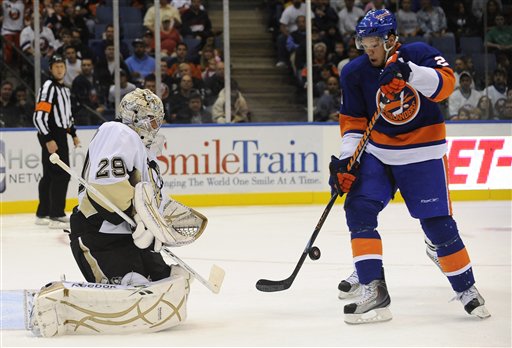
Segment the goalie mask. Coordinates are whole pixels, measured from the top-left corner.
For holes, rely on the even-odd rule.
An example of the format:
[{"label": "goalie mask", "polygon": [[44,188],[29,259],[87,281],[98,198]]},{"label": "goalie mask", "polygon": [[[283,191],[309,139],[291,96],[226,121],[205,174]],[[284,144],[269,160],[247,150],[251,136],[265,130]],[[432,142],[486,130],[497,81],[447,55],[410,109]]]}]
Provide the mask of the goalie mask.
[{"label": "goalie mask", "polygon": [[134,130],[140,137],[146,147],[150,146],[159,130],[164,117],[164,111],[163,104],[160,98],[149,90],[136,88],[137,89],[125,95],[122,100],[119,107],[120,111],[116,118],[120,120]]}]

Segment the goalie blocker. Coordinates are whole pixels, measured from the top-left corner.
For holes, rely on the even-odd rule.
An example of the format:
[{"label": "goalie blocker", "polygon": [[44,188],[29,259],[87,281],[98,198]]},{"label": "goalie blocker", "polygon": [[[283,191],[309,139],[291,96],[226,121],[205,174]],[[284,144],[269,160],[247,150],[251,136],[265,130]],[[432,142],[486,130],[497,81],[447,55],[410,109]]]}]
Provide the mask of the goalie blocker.
[{"label": "goalie blocker", "polygon": [[[187,300],[190,289],[190,280],[184,271],[162,280],[145,284],[135,285],[119,285],[96,283],[86,283],[61,281],[51,283],[42,288],[34,297],[29,329],[38,336],[51,337],[68,334],[112,334],[142,332],[155,332],[165,330],[178,325],[187,319]],[[143,278],[141,275],[133,275]]]}]

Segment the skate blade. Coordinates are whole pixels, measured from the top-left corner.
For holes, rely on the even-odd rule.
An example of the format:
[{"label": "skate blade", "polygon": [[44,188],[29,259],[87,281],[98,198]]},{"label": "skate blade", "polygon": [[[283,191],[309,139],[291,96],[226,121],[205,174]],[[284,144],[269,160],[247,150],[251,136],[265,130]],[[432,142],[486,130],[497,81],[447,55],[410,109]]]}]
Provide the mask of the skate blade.
[{"label": "skate blade", "polygon": [[481,319],[485,319],[490,317],[491,315],[485,306],[485,304],[474,309],[470,314],[477,317]]},{"label": "skate blade", "polygon": [[344,321],[348,324],[361,324],[381,322],[388,321],[392,319],[392,315],[390,310],[387,306],[386,308],[380,308],[368,311],[368,312],[360,314],[345,314]]}]

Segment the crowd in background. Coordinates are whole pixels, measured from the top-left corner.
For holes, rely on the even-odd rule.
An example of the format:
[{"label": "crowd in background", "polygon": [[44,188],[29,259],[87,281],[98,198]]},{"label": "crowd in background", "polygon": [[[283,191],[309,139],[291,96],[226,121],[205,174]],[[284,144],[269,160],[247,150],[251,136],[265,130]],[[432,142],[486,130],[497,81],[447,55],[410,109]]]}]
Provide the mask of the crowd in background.
[{"label": "crowd in background", "polygon": [[[160,0],[161,40],[161,62],[155,62],[154,24],[155,20],[154,1],[131,0],[125,1],[119,0],[121,38],[120,43],[120,91],[121,97],[138,87],[147,88],[156,93],[156,73],[161,72],[162,82],[160,91],[165,108],[167,123],[225,123],[224,66],[219,33],[214,32],[204,2],[200,0]],[[114,118],[115,100],[114,72],[115,58],[112,1],[96,0],[73,0],[51,1],[41,1],[40,11],[41,63],[44,81],[47,77],[48,61],[53,54],[58,53],[65,58],[67,70],[64,83],[71,91],[74,118],[77,125],[96,125]],[[33,105],[27,102],[27,91],[33,89],[34,53],[34,26],[33,5],[31,1],[13,0],[3,0],[2,5],[2,59],[10,74],[1,85],[0,126],[7,127],[32,126]],[[232,122],[248,122],[249,110],[237,84],[232,81]]]},{"label": "crowd in background", "polygon": [[[425,41],[440,49],[456,73],[457,89],[441,106],[448,120],[485,119],[512,119],[512,93],[509,88],[512,83],[512,28],[506,15],[512,9],[498,0],[457,0],[453,1],[421,0],[312,0],[313,91],[315,100],[315,121],[337,121],[341,97],[338,75],[347,63],[361,54],[355,47],[354,32],[356,23],[369,10],[385,7],[393,11],[397,17],[399,38],[402,42]],[[165,108],[167,123],[225,123],[224,70],[222,46],[222,32],[213,30],[206,0],[160,0],[161,44],[162,61],[155,62],[154,25],[155,21],[154,0],[118,0],[120,5],[120,87],[121,97],[138,87],[156,90],[156,73],[160,72],[162,79],[161,95]],[[43,81],[47,78],[48,59],[56,52],[65,57],[67,69],[65,84],[71,89],[75,124],[80,125],[96,125],[114,118],[114,32],[111,0],[40,0],[40,44]],[[0,127],[32,127],[34,72],[34,21],[32,0],[0,0],[2,24],[0,110]],[[299,93],[306,93],[306,6],[303,0],[261,0],[267,12],[268,29],[273,35],[277,58],[276,69],[289,69]],[[232,122],[249,122],[252,115],[237,83],[233,79],[231,100]],[[464,52],[465,38],[479,38],[489,54]],[[484,62],[487,68],[487,74],[481,72]],[[446,44],[453,43],[453,53],[450,47]]]},{"label": "crowd in background", "polygon": [[[452,96],[440,105],[447,120],[512,119],[512,94],[509,90],[512,84],[512,70],[509,65],[512,58],[512,27],[510,23],[511,6],[506,7],[500,0],[462,0],[448,1],[426,0],[312,0],[313,92],[315,99],[315,120],[320,121],[337,121],[339,106],[342,101],[338,78],[339,73],[348,62],[363,53],[355,47],[354,34],[356,24],[369,10],[386,8],[394,12],[397,20],[399,38],[402,43],[423,41],[439,49],[455,71],[456,89]],[[267,0],[268,29],[273,33],[277,56],[276,67],[290,70],[299,91],[306,92],[306,4],[300,0],[285,1],[277,0]]]}]

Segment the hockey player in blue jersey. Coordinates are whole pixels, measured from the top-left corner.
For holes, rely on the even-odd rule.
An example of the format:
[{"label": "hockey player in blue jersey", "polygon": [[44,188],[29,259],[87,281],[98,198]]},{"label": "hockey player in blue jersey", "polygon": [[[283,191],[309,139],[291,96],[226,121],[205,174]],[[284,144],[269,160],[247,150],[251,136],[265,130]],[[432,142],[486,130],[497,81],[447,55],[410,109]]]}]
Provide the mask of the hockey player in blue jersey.
[{"label": "hockey player in blue jersey", "polygon": [[[351,234],[352,253],[356,271],[351,277],[339,284],[341,292],[349,293],[359,286],[361,297],[344,307],[345,321],[352,324],[391,320],[392,316],[389,306],[391,302],[384,277],[381,238],[376,228],[378,215],[386,206],[399,188],[411,216],[419,220],[426,237],[431,243],[430,255],[438,264],[467,312],[481,318],[491,316],[484,305],[484,300],[476,288],[469,256],[453,219],[448,185],[446,152],[447,148],[445,122],[437,103],[447,98],[454,89],[454,73],[440,52],[426,44],[420,42],[401,45],[396,34],[396,20],[390,11],[383,9],[368,12],[356,27],[356,45],[366,53],[345,66],[340,75],[340,82],[343,92],[343,102],[339,118],[341,133],[341,153],[339,157],[333,156],[330,165],[331,176],[330,185],[340,194],[347,193],[345,205],[346,220]],[[373,115],[380,112],[381,116],[376,123],[359,167],[347,172],[348,162]],[[387,104],[382,103],[384,97],[390,100]],[[385,104],[383,111],[378,109]]]}]

